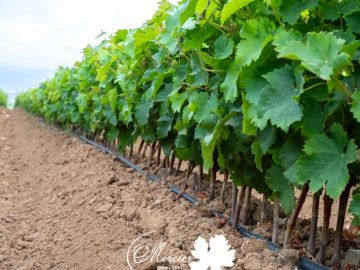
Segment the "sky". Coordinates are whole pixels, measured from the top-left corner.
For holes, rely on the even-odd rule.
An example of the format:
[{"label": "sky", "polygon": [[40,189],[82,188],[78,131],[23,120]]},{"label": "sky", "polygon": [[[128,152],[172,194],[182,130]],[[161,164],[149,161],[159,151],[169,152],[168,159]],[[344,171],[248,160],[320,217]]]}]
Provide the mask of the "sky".
[{"label": "sky", "polygon": [[[0,0],[0,88],[9,93],[10,101],[14,99],[15,95],[37,85],[51,76],[59,65],[71,66],[74,62],[81,59],[81,51],[88,44],[94,45],[100,41],[95,38],[103,31],[109,34],[121,28],[133,28],[138,27],[155,13],[158,0],[31,0]],[[170,0],[175,4],[176,0]]]}]

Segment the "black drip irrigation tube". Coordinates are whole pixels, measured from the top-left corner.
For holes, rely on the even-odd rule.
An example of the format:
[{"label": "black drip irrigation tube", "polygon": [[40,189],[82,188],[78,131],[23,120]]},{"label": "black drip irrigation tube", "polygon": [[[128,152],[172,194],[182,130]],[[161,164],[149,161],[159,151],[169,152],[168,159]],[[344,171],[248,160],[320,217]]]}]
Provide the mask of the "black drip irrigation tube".
[{"label": "black drip irrigation tube", "polygon": [[[134,164],[124,157],[118,154],[116,154],[111,150],[81,135],[80,139],[89,144],[95,147],[105,153],[115,155],[117,160],[118,160],[136,171],[146,175],[149,179],[155,182],[160,182],[162,179],[155,175],[150,174],[138,166]],[[245,227],[239,224],[237,224],[236,228],[239,233],[244,236],[250,238],[252,237],[266,241],[267,247],[271,250],[277,252],[283,248],[279,245],[273,243],[264,237],[258,234],[256,234],[250,231]],[[300,269],[307,270],[329,270],[331,269],[302,256],[300,256],[296,266]],[[186,200],[193,204],[197,204],[198,203],[197,199],[190,195],[186,193],[182,193],[181,196]],[[180,189],[176,186],[172,184],[165,180],[165,185],[168,186],[171,191],[176,194],[180,194],[181,193]],[[214,209],[210,210],[214,216],[225,217],[222,213]],[[230,225],[234,224],[232,220],[228,219],[228,224]]]}]

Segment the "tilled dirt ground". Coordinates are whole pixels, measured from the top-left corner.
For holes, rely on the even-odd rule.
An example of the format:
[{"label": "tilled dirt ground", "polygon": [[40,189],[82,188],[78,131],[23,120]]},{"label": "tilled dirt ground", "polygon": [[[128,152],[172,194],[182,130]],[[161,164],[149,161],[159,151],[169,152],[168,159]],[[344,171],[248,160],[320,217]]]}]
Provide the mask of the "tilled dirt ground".
[{"label": "tilled dirt ground", "polygon": [[[235,253],[235,265],[229,269],[294,269],[297,258],[297,252],[293,250],[283,251],[279,254],[267,250],[263,241],[243,238],[228,227],[217,229],[208,211],[201,207],[193,207],[183,200],[177,202],[167,188],[155,183],[150,183],[142,176],[123,166],[111,156],[102,153],[77,139],[49,126],[19,110],[6,110],[0,107],[0,270],[55,269],[130,269],[129,261],[133,269],[157,269],[156,264],[150,258],[143,263],[135,264],[132,257],[134,249],[129,250],[131,243],[137,238],[147,233],[146,240],[152,246],[161,241],[165,246],[159,257],[178,256],[190,256],[196,239],[201,236],[207,240],[212,236],[224,234]],[[190,269],[187,263],[173,262],[170,266]],[[140,250],[137,255],[144,255],[144,250]]]}]

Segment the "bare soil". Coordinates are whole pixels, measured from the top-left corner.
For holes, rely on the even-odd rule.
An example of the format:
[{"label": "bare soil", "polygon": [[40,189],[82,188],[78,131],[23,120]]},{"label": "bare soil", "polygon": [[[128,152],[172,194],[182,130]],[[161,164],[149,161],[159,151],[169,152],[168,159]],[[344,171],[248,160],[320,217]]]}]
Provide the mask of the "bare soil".
[{"label": "bare soil", "polygon": [[[201,206],[193,207],[182,199],[177,202],[167,188],[157,183],[149,183],[145,177],[123,166],[111,156],[102,153],[78,139],[47,125],[20,110],[7,110],[0,107],[0,270],[55,269],[130,269],[127,260],[128,249],[134,240],[144,234],[151,233],[147,239],[154,242],[163,241],[166,245],[161,256],[178,255],[188,256],[198,235],[206,239],[218,234],[224,234],[232,248],[236,250],[236,259],[234,269],[294,269],[299,253],[294,250],[283,251],[279,254],[267,250],[264,241],[244,238],[227,226],[218,229],[208,209]],[[135,269],[156,269],[156,263],[148,261],[136,265]],[[189,269],[188,264],[175,263],[171,265]]]}]

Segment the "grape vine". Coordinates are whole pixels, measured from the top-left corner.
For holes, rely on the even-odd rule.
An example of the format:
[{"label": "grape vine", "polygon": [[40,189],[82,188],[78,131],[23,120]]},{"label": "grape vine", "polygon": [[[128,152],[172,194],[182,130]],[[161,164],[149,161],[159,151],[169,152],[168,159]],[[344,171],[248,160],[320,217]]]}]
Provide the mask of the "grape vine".
[{"label": "grape vine", "polygon": [[[270,198],[274,203],[273,242],[277,240],[278,221],[280,209],[289,216],[284,246],[291,246],[292,232],[307,193],[312,191],[314,198],[313,212],[318,212],[319,196],[323,193],[325,202],[340,200],[337,237],[333,261],[334,268],[339,269],[340,260],[339,253],[344,222],[342,214],[350,197],[349,211],[354,215],[353,225],[360,225],[360,203],[358,146],[360,142],[360,0],[309,0],[305,1],[289,0],[183,0],[176,7],[162,0],[154,17],[139,28],[130,30],[122,29],[102,41],[98,46],[84,48],[82,61],[75,63],[73,67],[59,67],[53,78],[17,97],[15,104],[54,123],[91,137],[104,133],[108,142],[117,141],[120,152],[133,145],[139,138],[155,152],[157,143],[171,163],[174,158],[189,162],[189,171],[196,166],[211,172],[210,199],[214,197],[215,173],[219,171],[227,175],[234,185],[232,216],[237,224],[240,217],[241,202],[249,200],[252,189],[264,195],[264,203]],[[313,220],[309,251],[314,254],[317,213]],[[328,225],[324,218],[323,237],[327,234]],[[297,200],[294,191],[301,188],[301,195]],[[320,247],[320,255],[325,249],[326,243]]]}]

